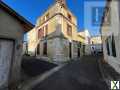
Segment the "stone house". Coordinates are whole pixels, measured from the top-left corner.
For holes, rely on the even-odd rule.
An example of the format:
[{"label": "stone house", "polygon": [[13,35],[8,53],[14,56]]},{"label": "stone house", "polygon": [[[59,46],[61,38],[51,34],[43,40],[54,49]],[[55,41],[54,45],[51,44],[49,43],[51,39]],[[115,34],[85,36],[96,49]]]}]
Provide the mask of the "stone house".
[{"label": "stone house", "polygon": [[119,51],[120,45],[120,1],[118,0],[107,0],[106,6],[104,11],[104,15],[103,17],[100,31],[102,35],[103,50],[104,56],[104,60],[108,63],[119,73],[120,73],[120,49]]},{"label": "stone house", "polygon": [[78,37],[77,26],[77,21],[76,17],[72,14],[68,8],[67,8],[65,0],[55,0],[57,1],[53,4],[55,5],[50,6],[46,12],[40,17],[38,18],[36,26],[29,32],[28,33],[28,51],[34,54],[38,57],[48,57],[52,62],[59,63],[65,62],[71,59],[76,58],[82,56],[83,51],[82,48],[84,44],[85,43],[81,41],[84,40],[80,37]]},{"label": "stone house", "polygon": [[94,54],[94,53],[97,54],[102,54],[102,43],[101,36],[99,35],[95,36],[92,36],[91,39],[91,53]]},{"label": "stone house", "polygon": [[19,83],[20,77],[21,60],[22,58],[22,51],[23,37],[24,33],[28,32],[29,30],[33,28],[33,25],[26,20],[22,17],[19,15],[4,3],[1,0],[0,3],[0,90],[3,90],[3,88],[6,88],[11,85],[11,86],[13,85],[17,85]]},{"label": "stone house", "polygon": [[84,37],[84,55],[91,55],[91,36],[88,30],[87,29],[79,32],[78,31],[78,35],[82,36],[83,39]]}]

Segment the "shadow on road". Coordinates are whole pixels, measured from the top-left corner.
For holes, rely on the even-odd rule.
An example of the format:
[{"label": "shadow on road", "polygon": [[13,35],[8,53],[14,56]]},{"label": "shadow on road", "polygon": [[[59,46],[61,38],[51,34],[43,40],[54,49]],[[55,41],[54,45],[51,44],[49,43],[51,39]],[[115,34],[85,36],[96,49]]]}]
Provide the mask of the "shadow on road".
[{"label": "shadow on road", "polygon": [[22,72],[28,76],[33,77],[37,76],[38,75],[42,74],[47,71],[57,66],[57,65],[46,61],[41,59],[37,59],[34,57],[26,57],[28,58],[23,58],[22,63],[21,67],[22,65]]},{"label": "shadow on road", "polygon": [[101,56],[100,57],[98,56],[99,57],[93,56],[85,56],[80,60],[74,61],[66,65],[58,71],[56,72],[52,75],[43,81],[44,82],[39,83],[32,88],[32,90],[109,90],[107,86],[107,85],[102,77],[100,72],[99,69],[98,65],[97,60],[100,60]]}]

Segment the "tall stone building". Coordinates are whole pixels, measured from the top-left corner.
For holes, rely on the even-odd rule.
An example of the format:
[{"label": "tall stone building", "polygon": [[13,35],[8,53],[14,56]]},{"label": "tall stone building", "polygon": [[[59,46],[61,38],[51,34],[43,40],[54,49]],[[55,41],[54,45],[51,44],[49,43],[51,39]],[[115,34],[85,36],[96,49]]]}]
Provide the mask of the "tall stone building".
[{"label": "tall stone building", "polygon": [[28,33],[28,49],[30,53],[37,55],[35,56],[40,57],[44,56],[50,58],[50,60],[56,63],[60,62],[64,62],[69,60],[73,58],[76,58],[82,56],[82,52],[85,50],[82,50],[82,47],[84,43],[83,38],[82,38],[78,36],[77,27],[77,22],[76,18],[70,11],[67,7],[66,5],[66,1],[64,0],[56,0],[54,4],[50,7],[48,9],[42,16],[38,18],[36,26]]},{"label": "tall stone building", "polygon": [[119,51],[120,47],[120,25],[119,27],[120,23],[120,1],[118,0],[107,0],[106,7],[105,9],[103,18],[101,26],[101,32],[102,36],[103,48],[104,56],[104,60],[110,64],[116,71],[120,73],[120,49]]},{"label": "tall stone building", "polygon": [[90,49],[91,45],[90,47],[91,37],[90,32],[86,29],[80,32],[78,32],[78,35],[82,36],[84,38],[84,42],[85,44],[83,48],[84,48],[84,55],[91,55],[91,47]]}]

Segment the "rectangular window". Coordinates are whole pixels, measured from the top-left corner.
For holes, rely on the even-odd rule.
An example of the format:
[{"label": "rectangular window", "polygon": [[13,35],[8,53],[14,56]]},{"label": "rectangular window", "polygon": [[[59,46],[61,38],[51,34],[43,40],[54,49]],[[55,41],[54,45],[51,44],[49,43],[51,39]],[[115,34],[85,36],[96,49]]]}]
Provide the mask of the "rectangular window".
[{"label": "rectangular window", "polygon": [[116,53],[115,40],[113,34],[112,37],[112,54],[115,58],[116,57]]},{"label": "rectangular window", "polygon": [[112,36],[109,36],[106,40],[106,42],[107,54],[110,56],[116,57],[116,51],[115,42],[113,34]]},{"label": "rectangular window", "polygon": [[40,28],[38,31],[38,39],[44,37],[44,29]]},{"label": "rectangular window", "polygon": [[106,42],[107,54],[110,55],[109,43],[108,37],[105,42]]},{"label": "rectangular window", "polygon": [[67,34],[70,36],[72,36],[72,26],[68,24],[67,25]]},{"label": "rectangular window", "polygon": [[71,20],[72,19],[70,14],[68,12],[68,19]]},{"label": "rectangular window", "polygon": [[48,32],[48,23],[45,27],[45,36],[47,36]]},{"label": "rectangular window", "polygon": [[49,19],[49,12],[46,16],[46,19]]}]

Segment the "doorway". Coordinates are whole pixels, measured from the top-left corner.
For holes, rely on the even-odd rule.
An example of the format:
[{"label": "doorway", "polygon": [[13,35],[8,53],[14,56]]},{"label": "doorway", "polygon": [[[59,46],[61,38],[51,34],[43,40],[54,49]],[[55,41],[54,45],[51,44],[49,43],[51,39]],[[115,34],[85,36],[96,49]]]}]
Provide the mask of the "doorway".
[{"label": "doorway", "polygon": [[80,57],[80,48],[78,46],[78,57]]},{"label": "doorway", "polygon": [[72,58],[72,43],[70,41],[69,46],[69,58]]},{"label": "doorway", "polygon": [[13,56],[14,44],[14,42],[10,40],[2,39],[0,39],[0,86],[3,85],[7,85],[8,83],[9,76],[10,72],[11,64]]},{"label": "doorway", "polygon": [[44,42],[43,47],[43,55],[47,55],[47,42]]},{"label": "doorway", "polygon": [[38,44],[37,47],[37,55],[40,55],[40,44]]},{"label": "doorway", "polygon": [[83,45],[83,55],[85,55],[85,45]]}]

